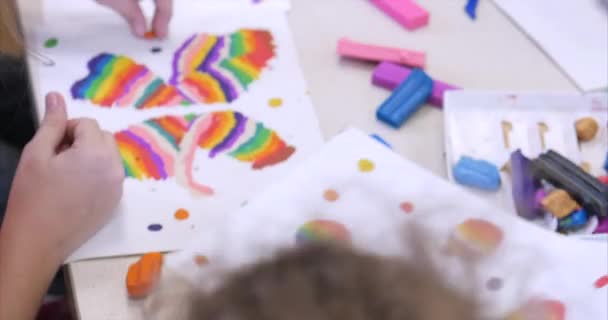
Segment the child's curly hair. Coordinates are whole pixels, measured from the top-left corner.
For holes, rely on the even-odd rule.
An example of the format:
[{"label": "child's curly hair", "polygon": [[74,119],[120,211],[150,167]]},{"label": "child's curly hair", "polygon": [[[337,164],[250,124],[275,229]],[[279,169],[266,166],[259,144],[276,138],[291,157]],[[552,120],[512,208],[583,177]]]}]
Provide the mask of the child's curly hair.
[{"label": "child's curly hair", "polygon": [[270,260],[259,263],[227,277],[222,287],[209,294],[197,294],[191,299],[189,319],[196,320],[361,320],[478,320],[476,303],[447,286],[432,268],[423,268],[403,260],[386,258],[357,252],[347,247],[322,245],[315,245],[287,251]]}]

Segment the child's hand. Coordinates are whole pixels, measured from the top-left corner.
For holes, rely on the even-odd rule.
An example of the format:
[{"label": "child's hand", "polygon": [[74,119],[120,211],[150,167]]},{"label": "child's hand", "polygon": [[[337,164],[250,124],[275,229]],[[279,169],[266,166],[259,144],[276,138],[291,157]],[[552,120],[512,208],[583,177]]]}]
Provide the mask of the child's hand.
[{"label": "child's hand", "polygon": [[[97,0],[98,3],[109,7],[113,9],[125,18],[129,24],[133,33],[139,37],[143,37],[147,30],[145,18],[137,0]],[[156,4],[156,11],[152,23],[152,31],[154,31],[157,37],[162,38],[166,37],[168,33],[168,27],[172,14],[172,6],[173,0],[155,0]]]},{"label": "child's hand", "polygon": [[[75,250],[92,236],[108,221],[122,194],[122,185],[124,177],[124,168],[113,136],[108,132],[101,130],[95,120],[89,119],[67,120],[65,102],[61,94],[51,93],[46,97],[46,112],[38,132],[24,150],[14,179],[8,203],[6,219],[2,229],[8,232],[10,238],[17,246],[24,245],[37,247],[45,254],[61,263]],[[20,248],[28,252],[36,254],[32,248]]]}]

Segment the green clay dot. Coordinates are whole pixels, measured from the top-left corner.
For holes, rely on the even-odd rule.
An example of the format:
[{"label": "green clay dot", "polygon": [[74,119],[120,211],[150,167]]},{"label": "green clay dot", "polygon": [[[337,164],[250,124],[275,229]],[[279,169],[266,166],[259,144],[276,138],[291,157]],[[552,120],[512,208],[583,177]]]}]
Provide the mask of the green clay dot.
[{"label": "green clay dot", "polygon": [[44,44],[44,47],[47,48],[53,48],[57,46],[59,42],[60,41],[56,38],[51,38],[47,40],[46,40]]}]

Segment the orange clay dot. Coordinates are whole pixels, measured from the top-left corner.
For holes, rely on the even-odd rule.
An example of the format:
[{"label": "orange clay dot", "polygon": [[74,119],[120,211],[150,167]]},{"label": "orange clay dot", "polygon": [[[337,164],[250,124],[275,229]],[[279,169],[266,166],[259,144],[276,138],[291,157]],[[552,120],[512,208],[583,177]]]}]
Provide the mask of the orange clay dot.
[{"label": "orange clay dot", "polygon": [[185,220],[189,218],[189,212],[185,209],[181,208],[177,210],[174,215],[175,219],[180,220]]},{"label": "orange clay dot", "polygon": [[332,189],[327,189],[324,193],[323,195],[324,199],[330,202],[334,202],[338,200],[339,196],[338,192],[336,190]]},{"label": "orange clay dot", "polygon": [[358,163],[359,170],[363,172],[370,172],[374,170],[375,166],[373,162],[367,159],[360,159]]},{"label": "orange clay dot", "polygon": [[269,98],[268,104],[270,107],[275,108],[281,107],[283,104],[283,100],[280,98],[271,98],[270,100]]},{"label": "orange clay dot", "polygon": [[156,39],[157,37],[156,33],[154,31],[150,30],[151,31],[147,31],[144,35],[144,38],[147,39]]},{"label": "orange clay dot", "polygon": [[202,255],[195,255],[193,259],[195,264],[199,266],[204,266],[208,264],[209,262],[208,258],[206,256]]}]

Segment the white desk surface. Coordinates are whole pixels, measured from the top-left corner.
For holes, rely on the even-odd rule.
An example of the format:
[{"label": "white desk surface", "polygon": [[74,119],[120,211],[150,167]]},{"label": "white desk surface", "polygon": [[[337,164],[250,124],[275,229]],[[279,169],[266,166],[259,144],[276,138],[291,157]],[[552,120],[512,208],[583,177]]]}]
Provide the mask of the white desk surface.
[{"label": "white desk surface", "polygon": [[[428,65],[426,69],[431,76],[467,89],[576,91],[575,87],[568,79],[543,53],[539,48],[489,1],[480,1],[477,21],[473,22],[463,12],[464,1],[426,0],[417,1],[431,12],[430,25],[413,33],[405,30],[366,1],[360,0],[293,0],[289,19],[303,68],[316,109],[324,136],[329,138],[345,127],[352,125],[383,137],[401,154],[441,176],[445,176],[442,112],[432,107],[423,108],[399,130],[393,130],[375,120],[375,109],[390,94],[386,90],[372,86],[370,82],[373,64],[340,60],[335,52],[337,38],[344,36],[366,42],[427,51]],[[140,303],[127,300],[124,282],[128,266],[135,258],[115,258],[72,263],[68,268],[77,312],[83,320],[142,319],[139,309]]]}]

